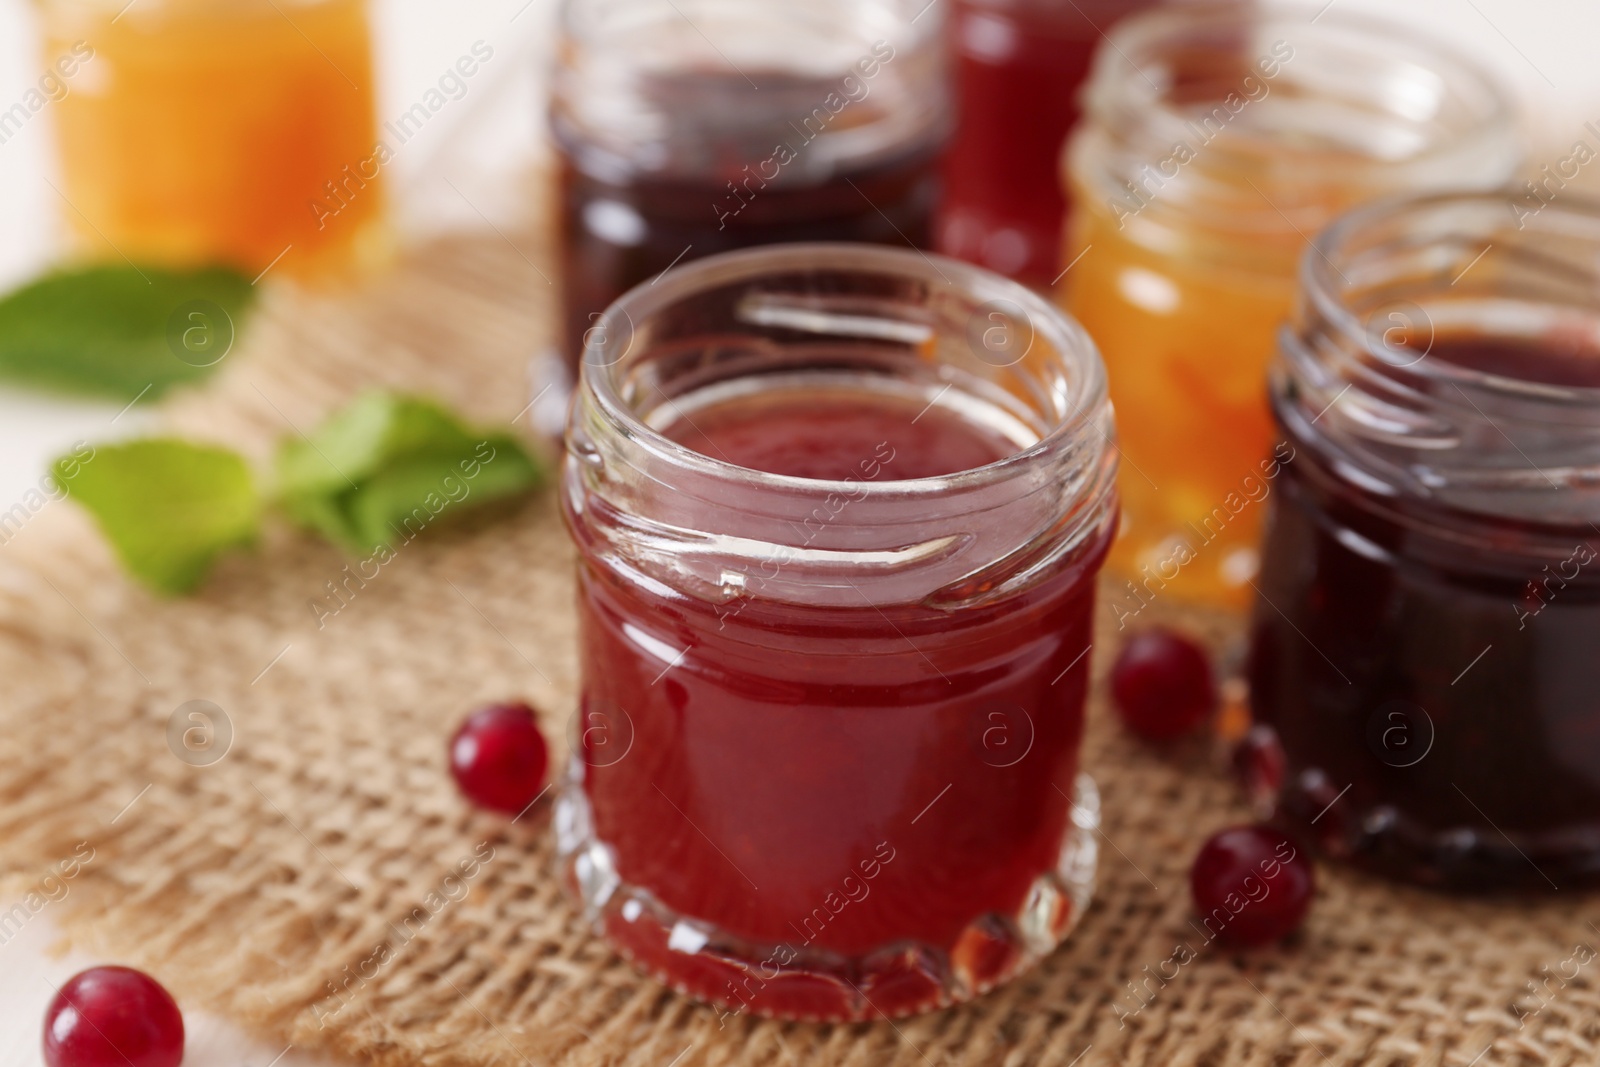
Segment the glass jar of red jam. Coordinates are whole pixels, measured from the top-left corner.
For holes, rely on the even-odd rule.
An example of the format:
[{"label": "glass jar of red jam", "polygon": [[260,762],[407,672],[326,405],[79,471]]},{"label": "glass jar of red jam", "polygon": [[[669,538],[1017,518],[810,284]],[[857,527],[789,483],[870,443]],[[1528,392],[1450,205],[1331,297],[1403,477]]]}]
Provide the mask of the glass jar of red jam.
[{"label": "glass jar of red jam", "polygon": [[1561,888],[1600,881],[1600,467],[1600,203],[1513,193],[1439,196],[1385,203],[1347,215],[1303,259],[1301,296],[1272,370],[1271,395],[1279,436],[1252,636],[1251,685],[1255,715],[1275,730],[1288,759],[1282,811],[1332,852],[1392,876],[1449,888]]},{"label": "glass jar of red jam", "polygon": [[556,815],[565,868],[590,920],[636,966],[725,1011],[839,1021],[904,1015],[971,998],[1046,954],[1076,924],[1091,891],[1098,807],[1092,782],[1078,773],[1096,575],[1116,520],[1112,424],[1099,357],[1078,325],[1017,284],[962,263],[862,245],[821,244],[749,249],[680,268],[614,303],[591,334],[568,434],[563,481],[564,510],[578,548],[581,692],[570,777]]},{"label": "glass jar of red jam", "polygon": [[795,241],[857,241],[927,248],[938,185],[936,161],[949,127],[941,10],[919,0],[564,0],[549,116],[558,156],[565,356],[575,368],[586,333],[613,299],[676,264],[743,247]]},{"label": "glass jar of red jam", "polygon": [[1058,178],[1058,160],[1065,137],[1079,117],[1078,93],[1104,32],[1120,17],[1153,5],[1157,0],[954,0],[949,24],[955,70],[957,121],[944,162],[944,189],[937,225],[938,250],[984,266],[1035,287],[1048,287],[1058,275],[1065,200]]},{"label": "glass jar of red jam", "polygon": [[1109,609],[1124,623],[1152,601],[1176,598],[1244,610],[1253,594],[1264,470],[1271,465],[1272,428],[1263,386],[1278,329],[1293,307],[1297,265],[1309,239],[1345,210],[1384,196],[1452,189],[1498,189],[1521,159],[1511,98],[1479,64],[1411,29],[1364,17],[1338,4],[1313,7],[1207,2],[1163,5],[1122,20],[1107,36],[1085,91],[1085,119],[1073,135],[1062,163],[1073,206],[1060,286],[1062,304],[1094,337],[1106,360],[1121,433],[1124,517],[1110,563],[1123,579],[1107,597]]}]

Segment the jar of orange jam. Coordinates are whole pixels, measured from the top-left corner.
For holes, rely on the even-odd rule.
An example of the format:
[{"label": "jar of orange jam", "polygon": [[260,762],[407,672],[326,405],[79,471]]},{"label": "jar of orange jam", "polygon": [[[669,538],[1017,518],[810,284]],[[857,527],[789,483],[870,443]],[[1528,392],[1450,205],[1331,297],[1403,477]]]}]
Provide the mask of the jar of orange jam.
[{"label": "jar of orange jam", "polygon": [[381,171],[397,145],[379,146],[374,123],[374,82],[366,0],[44,0],[41,6],[47,68],[62,73],[62,95],[51,104],[60,152],[62,213],[82,250],[100,258],[179,266],[222,262],[255,277],[266,269],[303,276],[343,271],[379,256],[383,245]]},{"label": "jar of orange jam", "polygon": [[1100,50],[1085,96],[1086,118],[1066,147],[1063,175],[1075,207],[1064,250],[1060,302],[1089,329],[1104,354],[1121,434],[1123,526],[1110,563],[1123,574],[1108,606],[1123,623],[1156,598],[1172,595],[1240,608],[1247,602],[1258,559],[1255,545],[1261,514],[1285,455],[1271,428],[1263,380],[1277,329],[1291,308],[1297,259],[1312,236],[1350,205],[1389,194],[1439,187],[1488,188],[1508,180],[1520,158],[1508,96],[1480,67],[1411,30],[1325,8],[1322,12],[1187,3],[1136,15],[1118,24]]}]

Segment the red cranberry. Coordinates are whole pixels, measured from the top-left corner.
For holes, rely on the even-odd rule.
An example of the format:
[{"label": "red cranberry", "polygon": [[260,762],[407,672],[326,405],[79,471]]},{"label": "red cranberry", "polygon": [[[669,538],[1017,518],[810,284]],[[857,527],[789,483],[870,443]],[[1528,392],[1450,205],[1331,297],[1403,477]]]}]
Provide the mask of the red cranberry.
[{"label": "red cranberry", "polygon": [[1238,945],[1259,945],[1284,937],[1300,926],[1309,908],[1314,892],[1312,865],[1304,850],[1276,829],[1263,825],[1231,827],[1215,834],[1203,845],[1191,869],[1191,891],[1207,936]]},{"label": "red cranberry", "polygon": [[524,703],[492,704],[473,713],[462,723],[450,745],[451,770],[464,795],[479,806],[517,815],[539,795],[544,783],[548,760],[547,747],[532,709]]},{"label": "red cranberry", "polygon": [[1167,629],[1150,629],[1134,635],[1123,646],[1112,668],[1111,684],[1114,703],[1130,730],[1149,741],[1165,741],[1190,731],[1201,724],[1214,708],[1216,700],[1212,674],[1205,652],[1192,641]]},{"label": "red cranberry", "polygon": [[1320,850],[1331,856],[1342,858],[1349,856],[1360,837],[1359,816],[1354,799],[1343,796],[1352,786],[1347,781],[1344,787],[1336,784],[1321,767],[1311,766],[1302,769],[1290,779],[1281,796],[1283,814],[1291,824],[1300,828]]},{"label": "red cranberry", "polygon": [[1259,816],[1265,817],[1273,811],[1286,774],[1287,759],[1275,730],[1265,724],[1256,724],[1247,731],[1235,747],[1232,758],[1236,774],[1249,800]]},{"label": "red cranberry", "polygon": [[62,986],[46,1012],[43,1042],[44,1061],[50,1067],[178,1067],[184,1052],[184,1024],[177,1004],[162,986],[143,972],[120,966],[91,967],[73,977]]}]

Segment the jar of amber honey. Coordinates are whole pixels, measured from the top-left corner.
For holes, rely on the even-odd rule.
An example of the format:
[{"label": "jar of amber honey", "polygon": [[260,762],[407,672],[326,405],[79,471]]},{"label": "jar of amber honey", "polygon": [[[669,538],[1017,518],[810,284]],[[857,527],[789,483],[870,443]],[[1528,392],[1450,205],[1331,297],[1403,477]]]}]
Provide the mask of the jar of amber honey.
[{"label": "jar of amber honey", "polygon": [[563,479],[566,516],[579,550],[581,707],[556,828],[568,875],[590,920],[633,963],[687,993],[735,1012],[832,1021],[903,1015],[966,999],[1004,981],[1051,949],[1076,924],[1091,891],[1098,807],[1092,782],[1078,774],[1095,581],[1116,517],[1111,415],[1098,356],[1081,328],[1025,288],[966,264],[867,245],[784,245],[717,256],[635,289],[608,309],[590,338],[569,431]]},{"label": "jar of amber honey", "polygon": [[1075,211],[1064,254],[1061,300],[1095,338],[1105,356],[1121,432],[1124,522],[1111,562],[1123,575],[1108,605],[1124,623],[1155,599],[1174,596],[1236,606],[1246,604],[1257,566],[1256,539],[1277,462],[1263,386],[1276,328],[1291,311],[1296,263],[1310,238],[1348,207],[1383,195],[1439,188],[1491,188],[1507,180],[1519,159],[1509,99],[1477,66],[1410,29],[1367,20],[1334,7],[1289,8],[1184,3],[1135,15],[1117,24],[1098,55],[1085,96],[1086,117],[1063,161]]},{"label": "jar of amber honey", "polygon": [[1600,205],[1569,196],[1546,202],[1513,194],[1454,194],[1392,202],[1359,210],[1337,223],[1304,258],[1300,303],[1272,370],[1272,407],[1288,454],[1271,501],[1252,636],[1251,678],[1255,715],[1275,730],[1288,760],[1283,812],[1331,851],[1394,876],[1452,888],[1524,887],[1545,890],[1600,880],[1600,521]]},{"label": "jar of amber honey", "polygon": [[85,253],[105,259],[186,267],[224,263],[257,278],[268,270],[305,277],[345,274],[382,261],[388,252],[382,171],[407,135],[386,130],[380,140],[374,114],[375,85],[366,0],[136,0],[40,0],[46,62],[55,78],[52,105],[61,165],[61,213]]},{"label": "jar of amber honey", "polygon": [[915,0],[564,0],[549,119],[559,161],[564,347],[568,367],[576,367],[586,332],[621,293],[673,266],[722,251],[781,242],[846,240],[926,248],[938,189],[937,158],[949,127],[941,9]]}]

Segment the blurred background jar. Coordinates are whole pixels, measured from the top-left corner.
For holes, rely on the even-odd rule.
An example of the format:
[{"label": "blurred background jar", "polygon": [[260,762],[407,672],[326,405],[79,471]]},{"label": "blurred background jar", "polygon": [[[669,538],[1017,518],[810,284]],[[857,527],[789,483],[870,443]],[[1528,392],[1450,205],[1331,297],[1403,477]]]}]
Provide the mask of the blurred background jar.
[{"label": "blurred background jar", "polygon": [[955,70],[957,122],[944,168],[944,195],[938,222],[937,243],[940,251],[984,266],[1034,287],[1048,287],[1057,275],[1066,200],[1058,176],[1061,145],[1079,117],[1079,92],[1103,33],[1121,17],[1154,5],[1158,0],[957,0],[952,7],[950,38]]},{"label": "blurred background jar", "polygon": [[47,66],[66,56],[79,61],[55,110],[64,212],[80,250],[94,257],[175,266],[225,263],[253,276],[269,268],[300,276],[338,274],[383,256],[383,164],[375,130],[373,69],[366,0],[40,0]]},{"label": "blurred background jar", "polygon": [[562,10],[549,118],[559,158],[565,362],[575,368],[586,332],[621,293],[681,262],[736,248],[793,241],[857,241],[923,248],[931,244],[931,217],[938,195],[937,160],[950,126],[940,11],[917,0],[565,0]]},{"label": "blurred background jar", "polygon": [[1099,52],[1085,98],[1086,120],[1069,142],[1063,172],[1076,208],[1063,256],[1062,304],[1086,326],[1105,354],[1120,431],[1124,519],[1111,562],[1127,581],[1126,612],[1165,594],[1243,607],[1258,565],[1256,536],[1278,462],[1263,385],[1276,330],[1291,309],[1297,260],[1310,237],[1351,204],[1410,190],[1496,187],[1510,178],[1520,158],[1509,97],[1479,66],[1414,31],[1327,8],[1257,8],[1237,4],[1181,4],[1149,11],[1120,23]]}]

